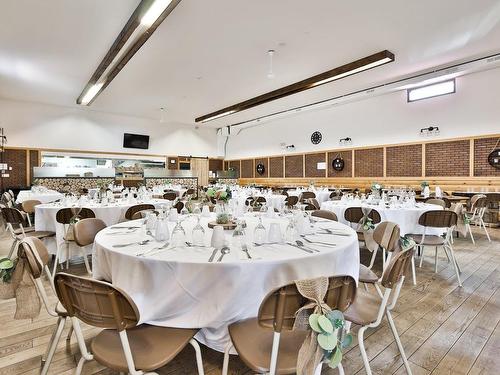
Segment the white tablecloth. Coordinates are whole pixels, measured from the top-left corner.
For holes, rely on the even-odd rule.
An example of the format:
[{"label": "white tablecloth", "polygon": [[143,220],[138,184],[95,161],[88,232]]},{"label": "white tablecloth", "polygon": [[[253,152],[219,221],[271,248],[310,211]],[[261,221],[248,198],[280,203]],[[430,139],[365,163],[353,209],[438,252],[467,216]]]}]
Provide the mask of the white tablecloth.
[{"label": "white tablecloth", "polygon": [[[285,195],[277,194],[256,193],[252,196],[255,198],[260,197],[264,197],[266,200],[266,204],[268,207],[272,207],[276,209],[280,209],[280,207],[284,206],[284,203],[287,197]],[[243,192],[239,192],[237,193],[233,193],[233,197],[237,200],[240,205],[244,204],[245,200],[251,196]]]},{"label": "white tablecloth", "polygon": [[[345,210],[349,207],[361,207],[361,206],[373,208],[379,212],[381,217],[381,221],[388,221],[396,223],[399,225],[401,235],[411,234],[422,234],[425,228],[417,223],[421,214],[427,211],[434,210],[442,210],[442,206],[422,203],[417,203],[416,207],[406,207],[390,208],[383,206],[362,204],[361,202],[326,201],[321,205],[321,209],[335,212],[340,223],[349,224],[344,217]],[[442,229],[432,229],[428,228],[426,234],[442,235],[443,231]]]},{"label": "white tablecloth", "polygon": [[[146,257],[135,256],[138,252],[157,247],[159,243],[151,242],[146,245],[114,248],[113,244],[136,242],[147,237],[137,231],[128,235],[111,235],[107,229],[97,235],[94,247],[93,260],[94,277],[103,278],[129,293],[140,311],[140,322],[163,326],[187,328],[201,328],[196,339],[216,350],[223,351],[229,340],[228,325],[239,320],[257,316],[258,308],[265,295],[273,289],[296,280],[331,275],[349,275],[358,280],[359,264],[359,246],[355,232],[341,223],[323,221],[315,225],[320,227],[337,229],[346,232],[349,236],[313,235],[307,238],[313,240],[337,243],[334,247],[314,246],[321,252],[310,254],[286,244],[276,244],[257,247],[249,246],[249,250],[254,259],[249,261],[241,250],[232,248],[221,263],[207,263],[213,248],[197,248],[189,247],[165,250],[159,254]],[[248,244],[252,242],[257,219],[253,214],[246,214]],[[264,217],[263,222],[268,229],[271,222],[279,222],[284,234],[288,220],[281,218],[269,219]],[[191,217],[182,222],[189,242],[191,237],[191,229],[195,223],[195,218]],[[207,222],[215,220],[213,216],[201,220],[206,232],[206,244],[209,244],[212,230],[208,229]],[[232,231],[226,231],[226,238],[230,244]]]},{"label": "white tablecloth", "polygon": [[63,198],[63,194],[60,193],[54,190],[49,190],[45,192],[33,192],[30,190],[20,190],[16,199],[16,203],[20,204],[28,200],[37,200],[43,203],[48,203],[56,201]]},{"label": "white tablecloth", "polygon": [[[61,209],[70,206],[65,206],[55,203],[43,204],[35,206],[35,230],[50,231],[56,232],[55,242],[50,239],[46,243],[50,254],[55,254],[58,247],[65,246],[64,237],[64,228],[62,224],[57,223],[56,218],[57,212]],[[109,204],[105,206],[99,204],[97,205],[93,203],[84,204],[83,207],[92,209],[96,217],[104,221],[107,226],[116,224],[125,220],[125,214],[128,208],[136,204],[149,203],[153,204],[157,208],[168,201],[161,199],[154,199],[150,201],[137,203],[130,203],[126,201]],[[65,252],[62,252],[61,262],[65,260]],[[86,250],[91,253],[91,246]]]}]

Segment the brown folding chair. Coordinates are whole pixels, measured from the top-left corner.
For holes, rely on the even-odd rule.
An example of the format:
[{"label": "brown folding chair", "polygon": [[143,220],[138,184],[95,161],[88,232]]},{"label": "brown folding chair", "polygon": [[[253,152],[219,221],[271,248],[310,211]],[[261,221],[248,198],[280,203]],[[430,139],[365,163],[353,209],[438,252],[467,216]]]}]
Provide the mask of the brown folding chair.
[{"label": "brown folding chair", "polygon": [[18,245],[21,240],[27,237],[32,237],[36,238],[43,239],[55,236],[55,232],[49,231],[37,231],[32,227],[24,228],[25,218],[22,213],[18,210],[14,208],[4,207],[1,211],[4,220],[7,224],[7,228],[9,231],[13,240],[9,253],[8,257],[11,258],[15,251]]},{"label": "brown folding chair", "polygon": [[132,220],[134,214],[137,212],[145,210],[154,210],[155,208],[155,206],[151,204],[137,204],[139,205],[135,205],[128,208],[125,214],[125,218],[128,220]]},{"label": "brown folding chair", "polygon": [[[61,208],[56,214],[56,220],[58,223],[63,225],[64,231],[63,239],[64,239],[66,247],[66,267],[69,268],[69,259],[71,258],[70,249],[70,243],[74,241],[74,237],[73,228],[75,223],[80,220],[88,218],[95,218],[95,214],[90,208]],[[52,274],[55,275],[62,250],[58,245]],[[86,268],[88,273],[91,273],[90,267],[88,262],[87,255],[83,253]]]},{"label": "brown folding chair", "polygon": [[[452,261],[455,271],[459,286],[462,287],[460,276],[461,271],[455,257],[451,242],[451,238],[453,230],[457,223],[457,215],[454,211],[444,210],[433,210],[422,213],[418,220],[419,225],[423,226],[424,230],[423,234],[411,234],[409,235],[416,243],[420,250],[420,263],[419,267],[422,267],[424,255],[424,247],[435,247],[435,271],[437,274],[438,262],[438,248],[442,247],[448,259]],[[427,228],[440,228],[446,230],[445,236],[433,235],[426,234]]]},{"label": "brown folding chair", "polygon": [[91,275],[91,268],[88,262],[87,255],[84,247],[93,244],[95,239],[96,234],[103,229],[106,228],[106,224],[100,219],[92,218],[86,218],[88,219],[83,219],[74,224],[73,232],[75,244],[81,249],[87,271]]},{"label": "brown folding chair", "polygon": [[[52,275],[49,269],[48,264],[50,257],[46,247],[40,239],[35,237],[21,240],[18,252],[18,257],[26,261],[27,269],[34,284],[37,292],[49,315],[58,318],[56,327],[47,346],[47,350],[42,358],[42,366],[41,375],[46,375],[48,371],[67,319],[68,315],[66,311],[59,301],[53,307],[50,302],[45,288],[42,282],[43,272],[47,276],[52,290],[55,294]],[[73,330],[75,331],[77,340],[80,348],[84,348],[86,352],[86,345],[78,322],[71,327],[66,340],[70,341]]]},{"label": "brown folding chair", "polygon": [[334,221],[338,221],[338,219],[335,213],[331,211],[325,210],[317,210],[313,212],[312,211],[311,216],[318,217],[329,220]]},{"label": "brown folding chair", "polygon": [[166,192],[163,196],[163,199],[169,200],[171,201],[175,201],[173,200],[177,199],[177,194],[175,192],[171,191],[170,192]]},{"label": "brown folding chair", "polygon": [[[232,341],[226,348],[224,356],[222,375],[228,375],[229,353],[232,347],[236,350],[240,358],[251,370],[261,374],[295,374],[298,352],[307,334],[307,331],[293,330],[296,311],[311,301],[302,296],[298,291],[294,282],[276,289],[269,293],[261,303],[257,317],[234,323],[229,326],[229,333]],[[324,301],[331,309],[345,311],[351,304],[355,297],[356,291],[355,280],[349,276],[329,277],[329,287]]]},{"label": "brown folding chair", "polygon": [[[385,270],[380,283],[385,289],[381,297],[373,294],[361,289],[358,290],[353,303],[344,313],[344,317],[348,321],[361,326],[358,332],[358,343],[367,375],[372,374],[364,342],[364,334],[367,328],[371,328],[378,327],[385,315],[387,319],[403,361],[407,374],[412,375],[411,370],[391,313],[397,302],[406,273],[410,267],[413,256],[414,248],[403,252],[398,249],[395,255]],[[377,290],[381,290],[378,286]]]},{"label": "brown folding chair", "polygon": [[307,199],[316,198],[316,194],[313,192],[306,191],[301,193],[300,200],[302,202],[306,201]]},{"label": "brown folding chair", "polygon": [[[361,207],[348,207],[344,213],[344,219],[352,226],[351,224],[358,225],[364,216],[363,212]],[[371,219],[373,224],[377,224],[381,222],[381,218],[380,214],[376,209],[372,209],[367,217]],[[361,230],[357,230],[358,238],[359,242],[364,242],[364,234]]]},{"label": "brown folding chair", "polygon": [[297,196],[288,196],[285,200],[287,207],[291,208],[295,206],[298,202],[299,200]]},{"label": "brown folding chair", "polygon": [[189,343],[195,348],[198,371],[199,375],[204,373],[200,348],[194,337],[199,329],[186,329],[161,327],[144,324],[138,325],[140,318],[138,308],[132,299],[123,291],[106,282],[76,276],[64,273],[58,273],[55,278],[55,286],[58,297],[74,323],[80,320],[89,325],[104,329],[91,340],[91,353],[83,353],[76,370],[77,375],[81,374],[85,362],[93,359],[105,366],[116,371],[125,372],[133,375],[148,374],[158,374],[153,371],[169,363]]},{"label": "brown folding chair", "polygon": [[444,210],[446,207],[446,203],[443,199],[428,197],[425,201],[425,203],[430,204],[441,206]]},{"label": "brown folding chair", "polygon": [[31,216],[35,217],[34,216],[35,212],[35,206],[41,204],[41,201],[37,200],[27,200],[23,202],[22,202],[21,206],[23,211],[27,214],[28,225],[31,227],[33,225],[32,223]]}]

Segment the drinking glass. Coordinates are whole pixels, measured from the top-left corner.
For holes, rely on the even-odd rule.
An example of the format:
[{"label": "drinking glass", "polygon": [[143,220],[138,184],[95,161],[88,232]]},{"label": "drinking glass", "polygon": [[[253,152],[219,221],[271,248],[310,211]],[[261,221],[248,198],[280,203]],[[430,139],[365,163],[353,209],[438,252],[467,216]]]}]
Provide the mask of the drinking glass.
[{"label": "drinking glass", "polygon": [[290,242],[294,243],[298,237],[298,232],[296,227],[294,218],[292,217],[291,217],[287,226],[285,233],[285,238],[286,242]]},{"label": "drinking glass", "polygon": [[193,229],[192,232],[192,237],[193,245],[198,246],[204,246],[205,232],[205,231],[200,222],[200,216],[198,216],[197,219],[197,223]]},{"label": "drinking glass", "polygon": [[172,246],[175,247],[180,247],[185,245],[186,236],[184,228],[183,228],[180,220],[177,220],[177,222],[172,232],[171,241],[172,239]]},{"label": "drinking glass", "polygon": [[246,244],[245,233],[243,227],[243,223],[240,221],[238,221],[237,225],[232,235],[232,246],[237,249],[241,249],[242,245]]},{"label": "drinking glass", "polygon": [[282,237],[281,228],[279,223],[271,223],[269,231],[269,242],[272,243],[281,243],[282,241]]},{"label": "drinking glass", "polygon": [[168,223],[163,215],[162,215],[156,220],[155,229],[155,236],[154,236],[156,241],[159,242],[167,241],[169,239],[170,235],[168,227]]},{"label": "drinking glass", "polygon": [[259,221],[258,224],[254,230],[254,242],[257,244],[263,244],[266,240],[267,235],[266,228],[263,226],[261,217],[259,217]]}]

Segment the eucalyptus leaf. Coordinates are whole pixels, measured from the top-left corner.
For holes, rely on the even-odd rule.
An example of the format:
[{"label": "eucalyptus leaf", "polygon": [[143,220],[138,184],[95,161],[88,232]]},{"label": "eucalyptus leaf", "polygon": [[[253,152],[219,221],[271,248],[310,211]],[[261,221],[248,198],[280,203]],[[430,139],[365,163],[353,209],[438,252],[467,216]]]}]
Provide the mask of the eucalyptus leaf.
[{"label": "eucalyptus leaf", "polygon": [[348,333],[343,338],[341,344],[341,348],[344,349],[348,347],[352,344],[353,340],[353,338],[352,334]]},{"label": "eucalyptus leaf", "polygon": [[322,315],[318,317],[318,323],[321,329],[325,332],[329,334],[333,333],[334,328],[333,327],[332,323],[326,316]]},{"label": "eucalyptus leaf", "polygon": [[309,317],[309,324],[312,330],[318,333],[322,333],[323,331],[319,325],[318,322],[318,318],[321,316],[318,314],[311,314]]},{"label": "eucalyptus leaf", "polygon": [[337,345],[337,338],[333,335],[331,335],[322,333],[318,335],[317,339],[318,343],[322,349],[329,351],[333,350]]},{"label": "eucalyptus leaf", "polygon": [[337,348],[330,359],[328,366],[331,368],[336,368],[340,363],[342,359],[342,351],[337,346]]},{"label": "eucalyptus leaf", "polygon": [[5,258],[0,260],[0,269],[2,270],[6,270],[10,269],[14,267],[14,263],[11,259],[7,258]]},{"label": "eucalyptus leaf", "polygon": [[342,312],[338,310],[332,310],[326,315],[329,320],[334,324],[335,320],[341,319],[339,320],[344,320],[344,316]]}]

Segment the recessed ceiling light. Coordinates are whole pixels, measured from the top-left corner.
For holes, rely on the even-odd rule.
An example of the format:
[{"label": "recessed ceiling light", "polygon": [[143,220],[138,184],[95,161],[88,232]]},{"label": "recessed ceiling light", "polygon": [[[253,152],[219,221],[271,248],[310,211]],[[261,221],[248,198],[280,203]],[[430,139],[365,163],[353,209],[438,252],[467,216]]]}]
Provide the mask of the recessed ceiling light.
[{"label": "recessed ceiling light", "polygon": [[149,8],[141,19],[140,23],[143,25],[148,27],[152,25],[156,21],[171,2],[173,0],[155,0],[151,6]]}]

